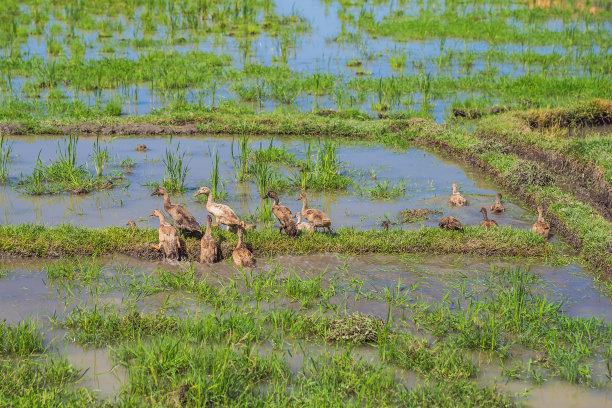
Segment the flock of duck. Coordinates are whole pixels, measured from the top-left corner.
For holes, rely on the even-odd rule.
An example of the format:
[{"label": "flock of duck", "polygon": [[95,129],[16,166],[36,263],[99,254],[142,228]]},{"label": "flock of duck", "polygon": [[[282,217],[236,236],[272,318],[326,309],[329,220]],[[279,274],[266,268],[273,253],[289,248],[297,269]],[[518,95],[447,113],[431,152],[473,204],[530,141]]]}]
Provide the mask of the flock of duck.
[{"label": "flock of duck", "polygon": [[[159,187],[151,194],[155,196],[162,196],[164,209],[174,222],[174,226],[166,221],[161,211],[156,209],[149,215],[159,219],[159,243],[151,246],[157,250],[162,252],[167,259],[176,260],[180,259],[181,246],[177,229],[187,235],[196,236],[201,239],[200,264],[214,264],[219,258],[218,247],[212,234],[212,227],[217,227],[221,224],[225,225],[229,231],[237,232],[238,238],[238,243],[232,254],[234,264],[243,267],[254,267],[256,263],[255,257],[243,242],[243,232],[256,227],[243,222],[229,206],[215,202],[208,187],[202,187],[193,195],[196,197],[202,194],[206,196],[206,208],[208,212],[205,232],[203,233],[200,225],[192,214],[183,206],[171,203],[168,191],[163,187]],[[315,232],[317,228],[323,228],[332,233],[331,224],[333,220],[322,211],[308,207],[308,200],[306,194],[302,193],[295,199],[302,202],[302,210],[294,215],[288,207],[279,204],[279,198],[276,192],[270,190],[265,197],[273,200],[272,211],[279,222],[279,234],[283,231],[289,236],[294,237],[301,231]],[[549,224],[544,220],[542,207],[538,206],[538,220],[533,226],[533,231],[547,238],[550,230]],[[451,230],[462,230],[463,226],[459,220],[452,216],[446,216],[439,221],[439,226],[444,229]],[[457,185],[453,184],[453,192],[450,197],[450,204],[459,207],[468,205],[468,201],[462,194],[458,192]],[[487,210],[483,207],[480,211],[483,215],[483,220],[479,224],[487,229],[498,226],[497,222],[488,218]],[[490,206],[490,212],[498,214],[504,212],[505,208],[501,202],[502,195],[498,193],[496,203]],[[212,216],[215,216],[215,225],[212,224]],[[135,226],[134,222],[130,220],[129,226]]]}]

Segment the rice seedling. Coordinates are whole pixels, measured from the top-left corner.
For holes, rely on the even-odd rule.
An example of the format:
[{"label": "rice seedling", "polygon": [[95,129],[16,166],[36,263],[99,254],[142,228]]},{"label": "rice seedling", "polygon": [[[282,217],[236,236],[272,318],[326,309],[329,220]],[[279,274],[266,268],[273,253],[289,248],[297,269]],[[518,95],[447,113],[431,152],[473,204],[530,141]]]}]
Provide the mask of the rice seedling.
[{"label": "rice seedling", "polygon": [[236,156],[234,149],[234,141],[232,141],[231,148],[231,153],[235,171],[237,181],[242,182],[246,181],[249,175],[249,162],[251,154],[251,150],[249,146],[249,138],[246,134],[241,137],[239,142],[240,154]]},{"label": "rice seedling", "polygon": [[94,143],[93,148],[93,154],[92,154],[97,177],[101,177],[109,158],[108,147],[105,143],[104,147],[100,144],[99,137],[97,137]]},{"label": "rice seedling", "polygon": [[162,185],[170,192],[185,192],[185,183],[187,175],[189,171],[189,160],[185,160],[186,152],[180,152],[180,143],[177,143],[176,149],[173,150],[169,147],[166,148],[164,157],[162,159],[165,169],[165,173]]},{"label": "rice seedling", "polygon": [[0,183],[4,183],[7,181],[9,174],[10,156],[12,152],[12,144],[7,141],[4,135],[0,131]]},{"label": "rice seedling", "polygon": [[361,190],[361,194],[365,195],[373,199],[379,199],[386,200],[393,199],[405,196],[405,183],[401,182],[391,185],[390,181],[384,181],[382,182],[378,182],[373,186],[369,188],[365,188]]}]

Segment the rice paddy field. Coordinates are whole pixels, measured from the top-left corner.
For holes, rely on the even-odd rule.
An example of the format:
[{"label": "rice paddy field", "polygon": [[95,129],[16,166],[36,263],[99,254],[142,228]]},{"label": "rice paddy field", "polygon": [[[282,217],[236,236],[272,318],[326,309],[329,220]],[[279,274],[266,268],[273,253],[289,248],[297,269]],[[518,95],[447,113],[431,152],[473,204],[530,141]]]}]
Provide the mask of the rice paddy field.
[{"label": "rice paddy field", "polygon": [[[163,0],[6,0],[0,9],[0,407],[343,407],[612,407],[612,5],[604,0],[303,0]],[[239,238],[233,228],[211,227],[219,262],[201,264],[200,236],[179,228],[180,260],[169,259],[151,245],[159,243],[157,208],[171,225],[181,226],[154,191],[165,187],[172,203],[185,206],[204,230],[208,213],[206,195],[194,195],[205,185],[212,199],[233,209],[244,225],[244,245],[256,258],[255,268],[234,265]],[[302,211],[301,193],[331,220],[331,230],[281,232],[268,191],[273,190],[293,214]],[[499,227],[483,228],[481,208],[489,210],[501,192],[504,212],[487,214]],[[547,238],[533,231],[538,205],[551,232]],[[439,221],[449,215],[463,223],[460,231],[439,228]],[[452,205],[453,183],[468,205]]]}]

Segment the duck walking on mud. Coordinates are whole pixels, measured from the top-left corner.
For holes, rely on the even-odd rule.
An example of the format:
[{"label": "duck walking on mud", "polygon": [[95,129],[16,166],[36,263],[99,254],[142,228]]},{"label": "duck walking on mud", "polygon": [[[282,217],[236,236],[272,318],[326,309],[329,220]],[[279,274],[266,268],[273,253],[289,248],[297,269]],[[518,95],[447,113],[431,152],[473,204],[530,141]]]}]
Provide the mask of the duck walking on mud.
[{"label": "duck walking on mud", "polygon": [[245,245],[243,241],[243,229],[239,227],[237,232],[238,236],[238,243],[232,254],[233,261],[236,266],[243,267],[251,268],[255,266],[256,262],[255,258],[249,249]]},{"label": "duck walking on mud", "polygon": [[494,220],[492,220],[488,219],[487,211],[484,207],[479,211],[482,213],[483,217],[483,221],[480,222],[480,225],[486,228],[487,230],[492,227],[498,227],[498,223]]},{"label": "duck walking on mud", "polygon": [[160,224],[158,231],[159,242],[157,245],[153,244],[151,246],[159,251],[162,250],[166,259],[175,260],[180,260],[180,250],[181,248],[178,234],[175,228],[165,221],[163,214],[157,209],[150,214],[151,217],[158,217]]},{"label": "duck walking on mud", "polygon": [[171,204],[168,191],[165,187],[159,187],[150,195],[155,196],[163,196],[164,202],[164,209],[174,221],[177,228],[181,231],[200,236],[202,235],[201,227],[193,215],[183,206],[175,204]]},{"label": "duck walking on mud", "polygon": [[490,211],[493,213],[501,213],[505,211],[505,209],[501,202],[502,196],[502,194],[497,192],[496,203],[490,206]]},{"label": "duck walking on mud", "polygon": [[544,220],[543,215],[543,209],[541,205],[538,205],[537,209],[538,213],[538,220],[534,224],[532,228],[532,230],[538,234],[547,238],[549,237],[550,229],[550,227],[548,223]]},{"label": "duck walking on mud", "polygon": [[297,234],[297,229],[292,212],[289,208],[285,206],[279,205],[279,200],[278,196],[276,192],[271,190],[267,194],[264,198],[270,198],[274,200],[274,203],[272,207],[272,211],[278,220],[280,225],[279,228],[279,234],[284,229],[288,236],[295,237]]},{"label": "duck walking on mud", "polygon": [[463,206],[467,205],[467,200],[462,194],[458,192],[457,184],[455,182],[452,186],[453,192],[450,197],[450,201],[452,205],[457,206]]},{"label": "duck walking on mud", "polygon": [[301,213],[306,219],[309,223],[311,228],[311,232],[314,233],[316,228],[327,228],[330,234],[332,234],[331,225],[331,220],[323,211],[316,209],[308,209],[308,200],[306,194],[302,192],[296,199],[296,201],[302,200],[303,205],[302,208]]},{"label": "duck walking on mud", "polygon": [[204,234],[201,240],[200,261],[201,264],[211,264],[216,262],[218,258],[218,250],[217,245],[214,238],[212,234],[212,230],[211,226],[212,222],[212,218],[210,214],[207,217],[206,229]]}]

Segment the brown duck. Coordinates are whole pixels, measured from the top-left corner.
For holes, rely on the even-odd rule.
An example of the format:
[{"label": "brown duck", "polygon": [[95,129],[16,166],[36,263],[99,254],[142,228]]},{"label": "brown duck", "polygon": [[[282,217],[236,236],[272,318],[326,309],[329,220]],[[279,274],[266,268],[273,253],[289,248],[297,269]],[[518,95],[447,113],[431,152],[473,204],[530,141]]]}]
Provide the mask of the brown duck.
[{"label": "brown duck", "polygon": [[296,227],[298,231],[306,230],[310,230],[311,228],[308,222],[306,222],[302,221],[302,216],[301,212],[297,212],[295,218],[296,216],[297,220]]},{"label": "brown duck", "polygon": [[452,186],[453,192],[451,196],[450,197],[450,201],[452,205],[457,206],[463,206],[467,205],[467,200],[462,194],[458,192],[457,184],[455,182]]},{"label": "brown duck", "polygon": [[532,230],[538,234],[548,238],[550,231],[550,227],[548,223],[544,220],[543,215],[543,210],[542,206],[538,205],[537,209],[538,211],[538,220],[534,224]]},{"label": "brown duck", "polygon": [[331,220],[323,211],[316,209],[309,209],[307,197],[305,193],[301,193],[296,199],[295,201],[302,200],[303,206],[301,212],[302,216],[308,221],[311,227],[311,232],[314,233],[316,228],[327,228],[330,234],[332,233],[331,226]]},{"label": "brown duck", "polygon": [[279,205],[279,199],[277,193],[273,191],[269,191],[264,198],[270,198],[274,200],[274,203],[272,207],[272,211],[273,213],[279,221],[279,233],[284,229],[289,236],[294,237],[297,235],[297,229],[292,212],[289,208],[285,206]]},{"label": "brown duck", "polygon": [[236,266],[245,267],[251,268],[255,266],[256,261],[253,255],[249,249],[245,245],[243,241],[243,229],[239,228],[237,232],[238,236],[238,243],[232,254],[233,261]]},{"label": "brown duck", "polygon": [[193,215],[183,206],[175,204],[171,204],[167,189],[163,187],[159,187],[151,194],[157,196],[163,196],[164,202],[164,208],[174,221],[176,226],[179,230],[201,236],[202,232],[201,227]]},{"label": "brown duck", "polygon": [[173,226],[166,222],[164,217],[160,210],[156,209],[149,215],[153,217],[158,217],[160,224],[158,230],[159,242],[157,245],[153,244],[151,246],[159,251],[162,250],[166,259],[179,260],[180,256],[180,250],[181,248],[178,234],[176,230]]},{"label": "brown duck", "polygon": [[218,249],[214,238],[212,234],[212,230],[211,226],[212,222],[212,218],[210,214],[207,217],[206,230],[201,240],[200,263],[205,264],[211,264],[216,262],[218,258]]},{"label": "brown duck", "polygon": [[494,220],[492,220],[488,219],[487,211],[483,206],[480,211],[483,215],[483,221],[480,222],[480,225],[488,229],[492,227],[498,227],[498,223]]},{"label": "brown duck", "polygon": [[497,193],[497,198],[496,203],[490,206],[490,211],[493,213],[501,213],[505,211],[505,209],[501,202],[502,196],[502,194],[501,193]]},{"label": "brown duck", "polygon": [[440,220],[439,223],[439,227],[443,229],[450,230],[462,230],[463,228],[461,222],[454,217],[452,216],[446,216]]}]

